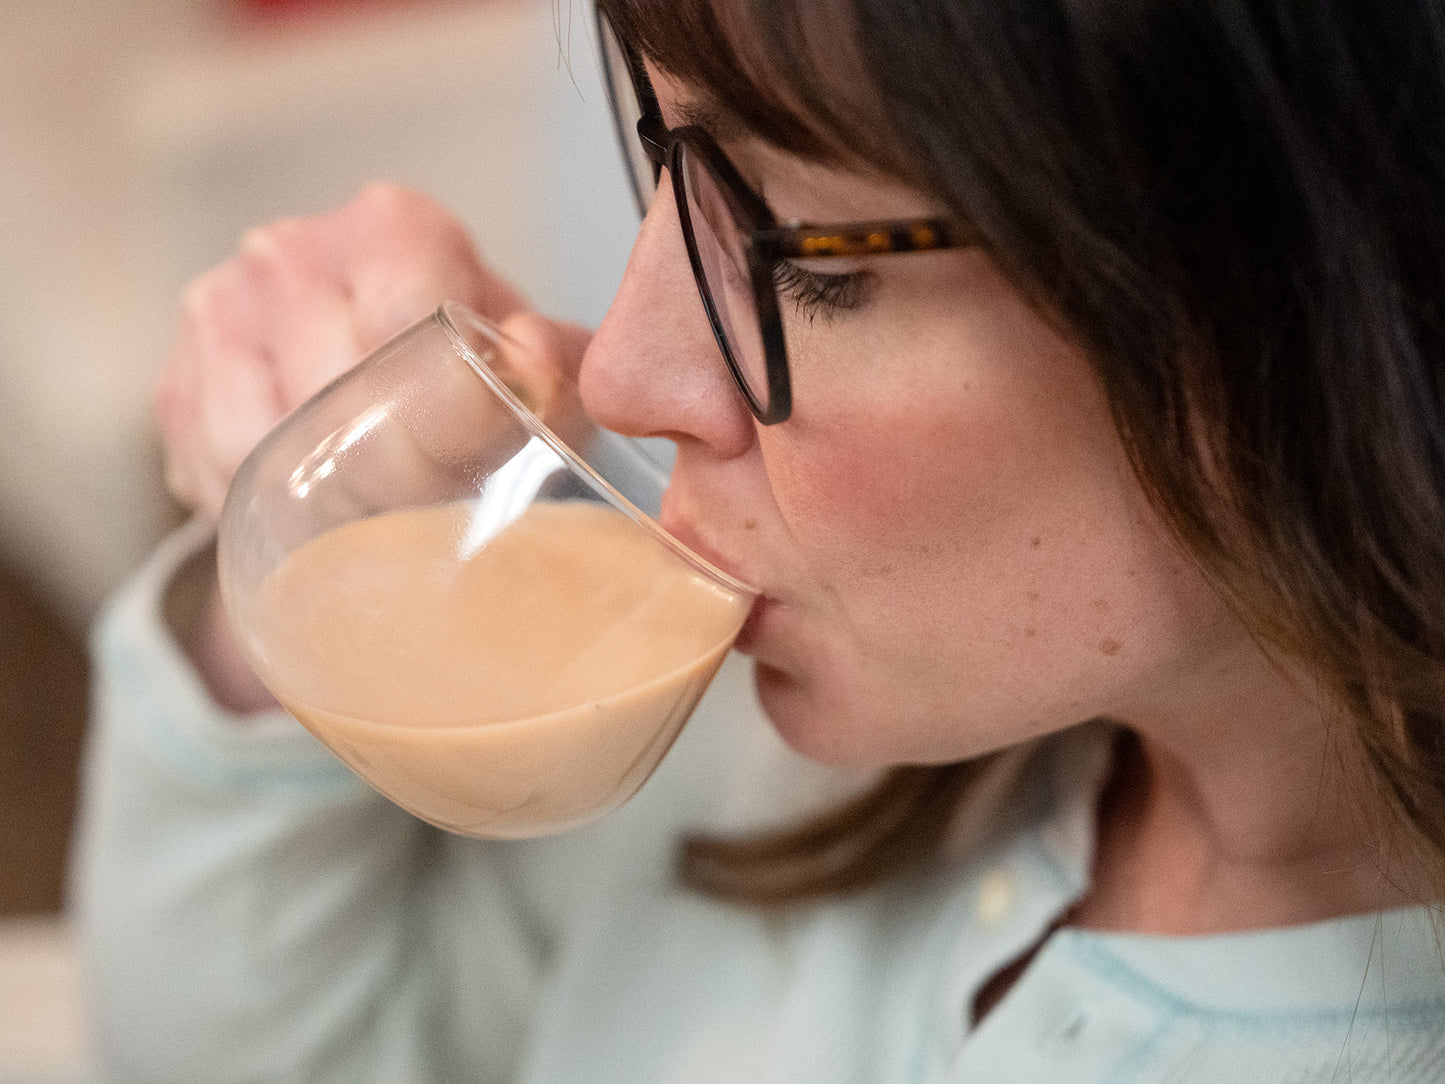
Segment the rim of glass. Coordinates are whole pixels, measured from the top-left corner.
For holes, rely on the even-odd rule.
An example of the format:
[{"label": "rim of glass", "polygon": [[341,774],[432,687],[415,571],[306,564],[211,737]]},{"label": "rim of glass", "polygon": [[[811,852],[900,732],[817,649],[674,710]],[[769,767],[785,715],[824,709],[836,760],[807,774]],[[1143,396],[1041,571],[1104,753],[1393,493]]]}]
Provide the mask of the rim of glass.
[{"label": "rim of glass", "polygon": [[[459,356],[492,390],[531,433],[545,443],[605,499],[695,569],[725,588],[740,594],[757,597],[760,591],[719,568],[684,544],[629,500],[559,437],[498,377],[485,360],[470,344],[458,326],[459,319],[490,338],[522,347],[493,323],[461,303],[445,300],[433,314]],[[627,438],[619,436],[650,467],[662,470]]]}]

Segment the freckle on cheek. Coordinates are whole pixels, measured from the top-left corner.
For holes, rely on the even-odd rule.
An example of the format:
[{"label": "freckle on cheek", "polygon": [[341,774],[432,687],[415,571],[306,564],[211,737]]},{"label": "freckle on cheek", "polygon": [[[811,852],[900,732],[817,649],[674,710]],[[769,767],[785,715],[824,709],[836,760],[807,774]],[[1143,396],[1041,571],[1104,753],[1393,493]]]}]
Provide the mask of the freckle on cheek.
[{"label": "freckle on cheek", "polygon": [[1118,641],[1111,639],[1105,639],[1100,643],[1099,649],[1103,655],[1110,656],[1115,656],[1121,651],[1122,645]]},{"label": "freckle on cheek", "polygon": [[743,525],[746,530],[752,530],[756,529],[757,525],[756,519],[748,518],[744,520]]}]

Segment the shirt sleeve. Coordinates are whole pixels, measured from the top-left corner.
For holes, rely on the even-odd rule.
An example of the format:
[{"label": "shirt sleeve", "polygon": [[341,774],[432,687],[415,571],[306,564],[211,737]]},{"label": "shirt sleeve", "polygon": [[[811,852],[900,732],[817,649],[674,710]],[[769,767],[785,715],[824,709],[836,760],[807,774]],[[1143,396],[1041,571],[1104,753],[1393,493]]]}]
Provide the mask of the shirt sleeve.
[{"label": "shirt sleeve", "polygon": [[548,955],[550,917],[527,905],[519,884],[546,894],[545,876],[517,874],[526,849],[445,838],[370,790],[283,711],[236,718],[215,704],[160,620],[160,597],[175,569],[209,539],[194,525],[174,535],[111,604],[93,634],[93,715],[70,901],[82,944],[97,1048],[110,1078],[120,1081],[363,1080],[504,1080],[510,1078]]}]

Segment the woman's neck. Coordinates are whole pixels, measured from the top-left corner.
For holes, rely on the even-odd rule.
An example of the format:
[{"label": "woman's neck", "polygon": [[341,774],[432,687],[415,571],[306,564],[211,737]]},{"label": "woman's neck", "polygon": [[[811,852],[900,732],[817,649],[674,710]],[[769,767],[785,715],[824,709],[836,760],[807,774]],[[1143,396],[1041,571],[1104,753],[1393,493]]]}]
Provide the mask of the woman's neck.
[{"label": "woman's neck", "polygon": [[1090,889],[1070,917],[1070,923],[1091,928],[1180,935],[1207,934],[1296,924],[1405,905],[1418,899],[1406,889],[1401,871],[1410,868],[1388,841],[1387,823],[1358,760],[1322,707],[1261,656],[1262,669],[1246,665],[1219,694],[1214,714],[1173,712],[1164,726],[1162,714],[1121,732],[1112,775],[1100,799],[1098,837]]}]

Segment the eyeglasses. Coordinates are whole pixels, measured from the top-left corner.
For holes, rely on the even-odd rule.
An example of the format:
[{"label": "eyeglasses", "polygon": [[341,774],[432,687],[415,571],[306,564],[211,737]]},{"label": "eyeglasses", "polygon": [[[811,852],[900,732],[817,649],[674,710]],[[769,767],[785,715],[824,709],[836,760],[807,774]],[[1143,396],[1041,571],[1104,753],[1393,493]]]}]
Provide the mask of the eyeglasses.
[{"label": "eyeglasses", "polygon": [[792,397],[783,321],[786,300],[779,297],[780,284],[794,284],[807,274],[794,261],[934,250],[970,243],[951,222],[938,217],[823,225],[778,222],[761,197],[746,182],[703,127],[692,125],[668,129],[641,59],[618,35],[600,7],[597,16],[603,68],[614,120],[639,210],[644,216],[665,169],[671,177],[682,231],[696,284],[716,340],[732,376],[754,416],[765,426],[783,421],[791,414]]}]

